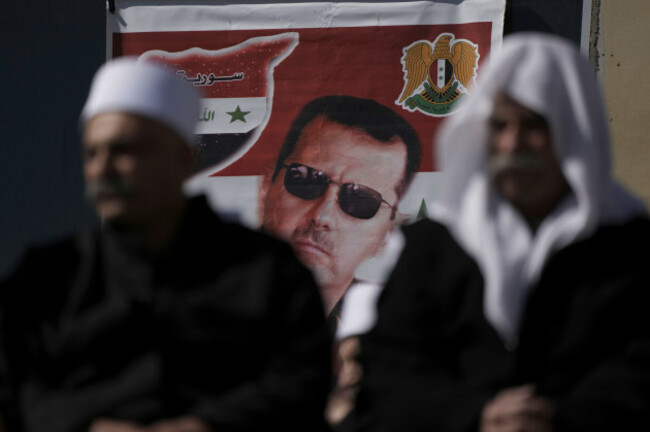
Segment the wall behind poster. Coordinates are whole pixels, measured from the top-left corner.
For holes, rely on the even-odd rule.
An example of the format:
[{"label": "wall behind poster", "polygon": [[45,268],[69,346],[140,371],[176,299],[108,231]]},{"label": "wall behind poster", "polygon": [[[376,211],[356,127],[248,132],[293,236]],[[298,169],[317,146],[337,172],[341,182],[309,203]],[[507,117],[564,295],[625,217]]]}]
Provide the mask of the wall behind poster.
[{"label": "wall behind poster", "polygon": [[[7,274],[28,245],[50,241],[69,232],[96,224],[95,216],[83,198],[77,119],[93,73],[106,57],[105,43],[107,6],[104,0],[73,0],[63,3],[52,0],[33,0],[25,2],[6,2],[0,15],[0,26],[3,42],[0,46],[4,67],[0,71],[4,95],[0,102],[0,150],[0,277]],[[567,36],[579,43],[582,20],[581,0],[512,0],[510,15],[506,20],[506,32],[533,28]]]}]

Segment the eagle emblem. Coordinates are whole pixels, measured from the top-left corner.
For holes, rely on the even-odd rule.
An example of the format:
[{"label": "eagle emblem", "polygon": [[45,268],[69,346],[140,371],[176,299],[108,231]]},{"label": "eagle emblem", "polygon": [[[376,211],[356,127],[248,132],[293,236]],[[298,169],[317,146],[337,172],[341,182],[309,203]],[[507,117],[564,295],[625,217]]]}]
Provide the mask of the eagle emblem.
[{"label": "eagle emblem", "polygon": [[464,39],[455,40],[454,34],[449,33],[441,33],[433,43],[425,40],[415,42],[403,49],[403,55],[401,59],[405,83],[402,91],[395,103],[410,111],[419,110],[424,113],[436,117],[450,115],[457,107],[459,102],[472,86],[476,77],[479,56],[478,51],[478,45]]}]

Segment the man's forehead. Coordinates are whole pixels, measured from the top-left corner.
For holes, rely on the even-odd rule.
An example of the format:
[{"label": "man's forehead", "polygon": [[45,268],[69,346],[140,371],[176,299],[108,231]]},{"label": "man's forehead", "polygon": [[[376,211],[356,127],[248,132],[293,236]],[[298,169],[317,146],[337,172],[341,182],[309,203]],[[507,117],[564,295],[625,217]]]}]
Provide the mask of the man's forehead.
[{"label": "man's forehead", "polygon": [[406,147],[402,140],[396,136],[388,142],[379,141],[361,129],[345,125],[319,116],[308,123],[303,129],[293,151],[289,157],[305,157],[326,162],[331,161],[344,165],[352,159],[363,167],[384,159],[391,163],[396,157],[399,162],[406,159]]},{"label": "man's forehead", "polygon": [[493,106],[492,115],[493,117],[498,116],[509,116],[521,119],[526,119],[544,120],[544,118],[541,114],[521,103],[515,100],[507,94],[500,92],[495,97]]},{"label": "man's forehead", "polygon": [[170,138],[178,136],[174,131],[156,121],[140,115],[126,112],[116,111],[99,114],[88,120],[84,128],[84,142],[97,140],[101,140],[118,144],[124,144],[130,140],[135,141],[139,141],[154,138],[159,139],[168,137]]}]

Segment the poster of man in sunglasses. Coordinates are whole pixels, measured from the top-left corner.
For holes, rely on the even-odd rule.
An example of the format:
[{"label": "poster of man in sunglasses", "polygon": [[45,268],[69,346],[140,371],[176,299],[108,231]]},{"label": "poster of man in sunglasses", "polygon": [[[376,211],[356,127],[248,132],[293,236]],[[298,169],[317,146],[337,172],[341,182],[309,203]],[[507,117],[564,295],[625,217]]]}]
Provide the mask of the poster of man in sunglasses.
[{"label": "poster of man in sunglasses", "polygon": [[363,260],[376,254],[380,251],[391,228],[400,221],[397,207],[419,165],[421,156],[418,136],[412,126],[393,110],[373,100],[349,96],[333,95],[318,98],[305,105],[293,122],[280,150],[274,166],[262,179],[259,202],[260,219],[264,230],[290,242],[299,258],[312,270],[319,284],[327,313],[335,316],[345,291],[355,280],[355,270]]},{"label": "poster of man in sunglasses", "polygon": [[[475,0],[469,3],[424,2],[337,3],[333,9],[328,3],[297,3],[288,8],[278,4],[187,6],[172,9],[137,5],[121,8],[110,29],[121,29],[124,21],[129,29],[111,34],[113,56],[134,55],[145,61],[161,61],[203,93],[197,127],[196,171],[184,186],[188,195],[207,195],[208,201],[221,215],[288,241],[319,282],[327,315],[334,321],[344,293],[355,281],[381,282],[381,275],[366,271],[368,258],[380,270],[387,234],[399,223],[426,215],[426,206],[435,200],[442,173],[437,170],[431,139],[440,123],[457,109],[479,71],[479,64],[500,41],[503,6],[491,1]],[[245,15],[245,26],[232,28]]]}]

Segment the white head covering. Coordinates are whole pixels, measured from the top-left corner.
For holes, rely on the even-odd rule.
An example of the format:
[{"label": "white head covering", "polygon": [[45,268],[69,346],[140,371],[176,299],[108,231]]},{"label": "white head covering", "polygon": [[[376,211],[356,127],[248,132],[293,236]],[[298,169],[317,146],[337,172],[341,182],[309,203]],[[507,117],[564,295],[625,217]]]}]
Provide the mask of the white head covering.
[{"label": "white head covering", "polygon": [[[599,225],[621,223],[646,211],[643,205],[612,179],[607,119],[598,81],[592,66],[571,43],[552,35],[519,33],[505,38],[502,49],[491,58],[470,98],[461,111],[444,123],[437,136],[438,160],[445,179],[440,201],[432,206],[432,217],[446,225],[457,240],[477,262],[485,278],[484,309],[487,318],[508,344],[516,344],[521,311],[530,287],[536,282],[549,255],[560,248],[592,234]],[[548,121],[557,157],[573,193],[558,205],[533,234],[520,214],[491,187],[486,167],[488,128],[487,120],[491,114],[494,98],[498,91],[503,91],[514,100],[543,116]]]},{"label": "white head covering", "polygon": [[121,57],[104,64],[97,72],[92,82],[89,95],[81,114],[81,121],[83,125],[91,118],[101,113],[117,111],[141,115],[156,121],[174,130],[190,145],[195,144],[194,131],[199,113],[199,95],[193,87],[160,64],[149,61],[139,61],[133,57]]}]

